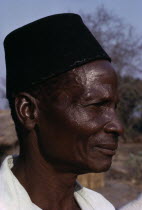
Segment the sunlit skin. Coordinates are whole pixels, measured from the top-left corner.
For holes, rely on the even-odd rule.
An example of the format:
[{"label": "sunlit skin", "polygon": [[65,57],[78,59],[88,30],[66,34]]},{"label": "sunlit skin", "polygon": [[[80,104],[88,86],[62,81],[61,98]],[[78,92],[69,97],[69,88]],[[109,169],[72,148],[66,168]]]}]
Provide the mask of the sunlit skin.
[{"label": "sunlit skin", "polygon": [[90,172],[102,172],[108,170],[111,165],[113,154],[114,156],[118,143],[118,137],[122,132],[122,128],[116,114],[116,109],[118,101],[117,82],[117,77],[113,68],[109,62],[104,60],[99,60],[84,65],[76,69],[70,71],[59,76],[59,85],[57,85],[57,90],[53,93],[48,94],[49,90],[49,85],[44,85],[44,90],[40,99],[36,99],[28,94],[24,93],[19,94],[16,100],[17,113],[19,118],[25,129],[25,133],[22,140],[22,154],[12,170],[27,191],[32,201],[41,208],[45,210],[49,209],[52,210],[75,210],[80,209],[74,199],[73,193],[77,175]]}]

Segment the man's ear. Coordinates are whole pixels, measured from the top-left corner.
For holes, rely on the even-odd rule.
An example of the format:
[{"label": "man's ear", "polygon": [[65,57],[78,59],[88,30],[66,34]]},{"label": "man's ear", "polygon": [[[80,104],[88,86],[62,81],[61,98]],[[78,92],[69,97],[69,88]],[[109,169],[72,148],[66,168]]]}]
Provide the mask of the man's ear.
[{"label": "man's ear", "polygon": [[16,96],[15,103],[15,105],[17,116],[19,120],[24,127],[29,130],[32,130],[35,126],[37,122],[38,118],[38,108],[36,99],[29,94],[24,92],[21,92],[20,94]]}]

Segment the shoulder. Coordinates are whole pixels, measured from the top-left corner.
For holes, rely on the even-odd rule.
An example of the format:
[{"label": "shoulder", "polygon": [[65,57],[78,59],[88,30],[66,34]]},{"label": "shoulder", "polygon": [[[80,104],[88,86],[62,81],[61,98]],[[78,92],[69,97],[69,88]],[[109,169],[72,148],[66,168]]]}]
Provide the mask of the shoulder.
[{"label": "shoulder", "polygon": [[1,167],[0,168],[0,210],[20,210],[18,209],[25,210],[39,210],[41,209],[34,204],[33,204],[28,194],[24,188],[17,179],[12,172],[11,169],[12,168],[14,163],[12,162],[14,161],[12,156],[9,156],[5,158],[5,159],[2,163]]},{"label": "shoulder", "polygon": [[142,209],[142,192],[137,199],[132,201],[124,206],[119,209],[121,210],[138,210]]},{"label": "shoulder", "polygon": [[[114,210],[114,207],[113,206],[104,196],[97,192],[84,187],[84,190],[86,193],[90,198],[94,203],[95,201],[95,205],[96,204],[107,209]],[[106,208],[107,207],[109,208]]]},{"label": "shoulder", "polygon": [[85,199],[93,208],[94,209],[99,210],[97,209],[106,210],[115,210],[114,206],[107,200],[104,196],[97,192],[81,186],[79,190],[76,192]]}]

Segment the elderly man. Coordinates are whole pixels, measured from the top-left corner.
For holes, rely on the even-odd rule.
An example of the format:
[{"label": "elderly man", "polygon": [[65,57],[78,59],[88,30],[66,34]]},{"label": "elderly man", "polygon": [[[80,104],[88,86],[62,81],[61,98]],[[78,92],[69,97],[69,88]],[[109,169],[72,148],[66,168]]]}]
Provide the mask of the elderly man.
[{"label": "elderly man", "polygon": [[7,157],[2,164],[0,172],[1,187],[0,196],[1,209],[12,210],[30,210],[34,209],[55,210],[114,210],[114,208],[102,195],[81,186],[75,181],[78,175],[91,172],[99,173],[109,169],[118,144],[118,137],[123,130],[116,116],[116,108],[118,100],[117,85],[117,77],[113,68],[110,63],[111,59],[102,48],[87,28],[82,21],[81,17],[75,14],[60,14],[44,18],[29,24],[14,31],[7,36],[4,43],[6,56],[7,76],[7,94],[21,147],[20,156],[16,159],[11,157]]}]

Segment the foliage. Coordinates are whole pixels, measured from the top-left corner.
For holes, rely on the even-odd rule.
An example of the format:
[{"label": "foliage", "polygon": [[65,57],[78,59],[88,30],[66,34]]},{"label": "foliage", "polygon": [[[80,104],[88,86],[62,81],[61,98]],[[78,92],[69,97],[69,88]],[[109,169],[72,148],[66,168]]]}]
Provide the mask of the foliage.
[{"label": "foliage", "polygon": [[132,26],[125,23],[122,19],[115,15],[111,12],[104,8],[104,6],[102,6],[97,8],[93,14],[82,14],[83,19],[84,21],[96,38],[102,45],[111,57],[116,70],[122,75],[125,74],[132,74],[137,72],[141,72],[142,60],[141,58],[142,54],[142,45],[141,38],[136,35],[135,30]]},{"label": "foliage", "polygon": [[120,118],[123,123],[125,129],[125,133],[124,137],[127,138],[135,140],[137,137],[137,136],[141,135],[142,131],[142,80],[133,78],[133,77],[130,76],[120,77],[119,95],[120,93],[120,102],[118,108],[118,113]]}]

